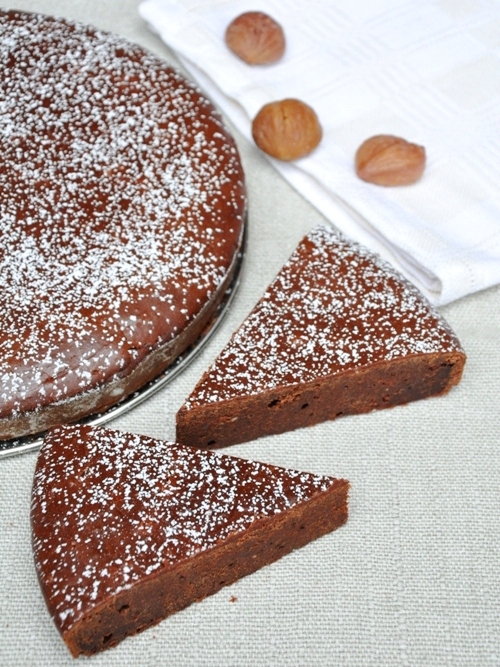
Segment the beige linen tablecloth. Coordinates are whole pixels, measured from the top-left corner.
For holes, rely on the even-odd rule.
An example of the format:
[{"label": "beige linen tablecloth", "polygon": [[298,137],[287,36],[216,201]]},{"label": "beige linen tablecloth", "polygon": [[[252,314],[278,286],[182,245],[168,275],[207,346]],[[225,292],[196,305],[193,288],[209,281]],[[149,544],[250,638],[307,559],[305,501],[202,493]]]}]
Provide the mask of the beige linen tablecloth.
[{"label": "beige linen tablecloth", "polygon": [[[226,589],[92,660],[92,665],[156,665],[181,667],[185,665],[238,665],[245,666],[292,665],[473,666],[500,666],[500,457],[499,441],[500,346],[500,288],[494,288],[448,305],[443,312],[463,343],[469,358],[462,383],[446,397],[426,400],[392,410],[345,418],[319,426],[232,447],[230,453],[273,463],[348,478],[352,485],[348,525]],[[323,218],[285,183],[253,146],[236,133],[247,177],[250,202],[249,244],[242,281],[234,306],[212,341],[188,370],[148,402],[113,422],[113,427],[162,438],[174,438],[175,413],[203,371],[248,312],[304,234]],[[0,666],[57,666],[74,664],[46,610],[32,562],[29,517],[30,493],[36,453],[0,460]],[[17,0],[14,7],[82,20],[132,39],[172,62],[174,58],[138,17],[136,0]],[[467,11],[468,0],[445,0],[459,11]]]}]

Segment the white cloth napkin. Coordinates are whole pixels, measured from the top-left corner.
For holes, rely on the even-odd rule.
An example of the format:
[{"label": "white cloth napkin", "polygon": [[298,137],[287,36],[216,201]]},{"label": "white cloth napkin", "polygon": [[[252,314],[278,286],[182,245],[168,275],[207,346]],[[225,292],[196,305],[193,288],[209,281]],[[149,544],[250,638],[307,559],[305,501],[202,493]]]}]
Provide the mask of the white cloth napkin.
[{"label": "white cloth napkin", "polygon": [[[145,0],[139,7],[140,14],[176,53],[185,67],[240,130],[251,141],[251,120],[265,102],[291,97],[302,99],[316,110],[324,131],[322,143],[311,155],[293,163],[283,163],[270,158],[276,169],[335,225],[351,237],[375,249],[404,272],[436,304],[443,304],[500,282],[500,4],[495,0],[327,0],[268,0],[256,4],[253,0]],[[375,134],[394,134],[426,147],[428,164],[420,183],[390,189],[359,181],[353,170],[354,153],[363,140]],[[283,26],[288,43],[284,57],[279,63],[262,67],[246,65],[228,50],[223,40],[226,27],[235,16],[249,10],[264,10]]]}]

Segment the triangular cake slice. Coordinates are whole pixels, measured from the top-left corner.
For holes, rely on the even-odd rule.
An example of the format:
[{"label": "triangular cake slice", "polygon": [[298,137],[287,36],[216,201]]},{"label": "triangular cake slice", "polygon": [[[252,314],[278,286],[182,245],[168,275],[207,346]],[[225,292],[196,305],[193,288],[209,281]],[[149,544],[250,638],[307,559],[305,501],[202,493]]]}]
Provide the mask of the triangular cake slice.
[{"label": "triangular cake slice", "polygon": [[221,588],[346,523],[348,481],[294,471],[139,436],[87,426],[61,426],[48,433],[38,459],[32,495],[32,524],[35,565],[48,608],[72,655],[91,654],[108,647]]},{"label": "triangular cake slice", "polygon": [[457,338],[444,320],[415,287],[387,263],[363,247],[350,241],[328,228],[320,225],[304,238],[257,305],[201,380],[177,414],[177,442],[199,447],[221,447],[313,424],[343,415],[362,413],[444,393],[460,381],[466,357]]}]

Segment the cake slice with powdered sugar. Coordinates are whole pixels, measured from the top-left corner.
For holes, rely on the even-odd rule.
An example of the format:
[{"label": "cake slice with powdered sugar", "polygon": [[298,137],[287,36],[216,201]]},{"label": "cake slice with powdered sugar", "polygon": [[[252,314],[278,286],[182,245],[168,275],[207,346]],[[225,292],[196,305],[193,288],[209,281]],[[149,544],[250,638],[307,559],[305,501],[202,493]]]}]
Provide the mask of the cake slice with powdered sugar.
[{"label": "cake slice with powdered sugar", "polygon": [[32,494],[32,524],[34,557],[39,580],[51,615],[73,655],[92,654],[109,647],[223,587],[346,523],[348,482],[330,477],[295,471],[129,434],[87,426],[64,426],[53,429],[47,436],[38,459]]},{"label": "cake slice with powdered sugar", "polygon": [[203,376],[177,415],[177,441],[199,447],[221,447],[317,423],[344,415],[362,413],[444,393],[460,381],[466,357],[456,336],[441,316],[414,287],[390,265],[368,250],[323,226],[318,226],[304,238],[257,305],[210,368]]}]

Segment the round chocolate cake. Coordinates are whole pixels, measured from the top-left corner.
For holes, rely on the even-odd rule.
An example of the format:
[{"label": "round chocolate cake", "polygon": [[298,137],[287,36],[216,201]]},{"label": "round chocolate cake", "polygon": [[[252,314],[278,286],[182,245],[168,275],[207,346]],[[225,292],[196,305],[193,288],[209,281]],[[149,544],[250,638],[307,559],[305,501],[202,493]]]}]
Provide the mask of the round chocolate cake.
[{"label": "round chocolate cake", "polygon": [[244,178],[236,147],[214,108],[192,84],[155,57],[127,41],[86,26],[44,16],[16,11],[0,11],[0,130],[2,157],[0,167],[0,439],[12,439],[107,409],[159,374],[198,338],[215,313],[231,281],[242,242],[245,205]]}]

